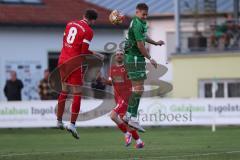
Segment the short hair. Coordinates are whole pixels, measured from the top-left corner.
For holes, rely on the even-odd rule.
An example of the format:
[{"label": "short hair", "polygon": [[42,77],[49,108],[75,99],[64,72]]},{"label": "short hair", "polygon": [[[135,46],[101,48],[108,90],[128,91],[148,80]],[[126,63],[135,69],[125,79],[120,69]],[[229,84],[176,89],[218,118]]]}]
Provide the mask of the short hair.
[{"label": "short hair", "polygon": [[138,5],[137,3],[136,9],[140,10],[144,10],[148,11],[149,8],[147,4],[145,3],[139,3]]},{"label": "short hair", "polygon": [[116,50],[115,54],[119,54],[118,53],[124,54],[124,50],[119,49],[117,50]]},{"label": "short hair", "polygon": [[85,18],[87,18],[89,20],[96,20],[98,18],[98,14],[96,10],[92,9],[89,9],[85,11]]}]

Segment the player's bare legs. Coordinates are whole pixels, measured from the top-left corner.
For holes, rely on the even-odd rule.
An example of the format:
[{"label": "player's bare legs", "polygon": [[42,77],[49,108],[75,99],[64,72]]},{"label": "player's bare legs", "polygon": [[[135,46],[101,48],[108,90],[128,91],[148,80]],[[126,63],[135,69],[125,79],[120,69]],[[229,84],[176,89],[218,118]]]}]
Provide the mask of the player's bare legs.
[{"label": "player's bare legs", "polygon": [[129,146],[131,143],[132,136],[133,138],[136,142],[137,146],[138,144],[142,144],[144,145],[137,132],[135,129],[132,129],[125,124],[123,120],[119,117],[118,113],[116,113],[113,109],[110,115],[111,119],[115,122],[119,129],[124,133],[126,146]]},{"label": "player's bare legs", "polygon": [[110,115],[110,116],[113,122],[114,121],[118,127],[124,134],[125,138],[125,142],[126,146],[129,146],[131,144],[132,134],[130,132],[130,128],[120,119],[118,114],[117,114],[113,109]]}]

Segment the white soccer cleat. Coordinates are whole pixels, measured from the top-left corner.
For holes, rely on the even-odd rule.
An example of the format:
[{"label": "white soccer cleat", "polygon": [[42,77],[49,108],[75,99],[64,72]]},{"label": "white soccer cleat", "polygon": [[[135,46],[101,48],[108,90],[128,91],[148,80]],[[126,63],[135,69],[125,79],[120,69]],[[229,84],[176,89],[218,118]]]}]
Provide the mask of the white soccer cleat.
[{"label": "white soccer cleat", "polygon": [[71,134],[72,132],[72,136],[77,139],[79,139],[79,135],[76,129],[76,126],[73,124],[71,123],[66,126],[66,130],[70,132]]},{"label": "white soccer cleat", "polygon": [[62,130],[66,129],[65,128],[65,124],[61,121],[57,121],[57,128],[61,129]]},{"label": "white soccer cleat", "polygon": [[145,130],[139,123],[137,119],[138,118],[133,117],[132,116],[128,122],[128,125],[133,128],[136,129],[141,132],[145,132]]}]

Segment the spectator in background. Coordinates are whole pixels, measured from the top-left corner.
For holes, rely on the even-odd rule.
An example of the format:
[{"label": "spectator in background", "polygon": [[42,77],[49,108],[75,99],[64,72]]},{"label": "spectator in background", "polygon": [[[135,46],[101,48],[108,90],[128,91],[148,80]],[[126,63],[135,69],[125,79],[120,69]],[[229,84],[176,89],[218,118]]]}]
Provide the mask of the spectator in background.
[{"label": "spectator in background", "polygon": [[6,83],[4,89],[4,93],[7,98],[8,101],[20,101],[21,99],[21,91],[23,88],[23,84],[21,80],[17,79],[17,75],[15,71],[11,71],[10,74],[10,79],[6,81]]},{"label": "spectator in background", "polygon": [[[96,77],[96,79],[93,79],[91,85],[92,89],[100,90],[104,91],[106,87],[106,86],[103,82],[102,84],[101,73],[99,70]],[[94,98],[101,99],[103,99],[105,96],[106,95],[102,93],[104,92],[98,92],[94,90]]]},{"label": "spectator in background", "polygon": [[225,22],[219,25],[215,24],[210,26],[212,31],[212,33],[210,37],[211,46],[216,48],[217,46],[218,48],[220,40],[223,42],[225,50],[226,49],[229,47],[231,38],[232,38],[234,34],[233,31],[234,25],[234,21],[232,15],[226,15],[226,19]]},{"label": "spectator in background", "polygon": [[47,68],[44,72],[44,77],[40,82],[39,87],[38,85],[39,89],[39,93],[41,100],[49,100],[56,99],[56,95],[55,94],[52,90],[49,85],[49,80],[48,82],[49,75],[50,73],[48,69]]},{"label": "spectator in background", "polygon": [[220,25],[216,25],[212,26],[213,30],[213,33],[210,38],[211,42],[211,45],[214,47],[218,47],[220,39],[221,40],[222,40],[224,44],[225,49],[228,46],[229,42],[229,37],[227,33],[228,28],[226,27],[228,27],[226,22]]}]

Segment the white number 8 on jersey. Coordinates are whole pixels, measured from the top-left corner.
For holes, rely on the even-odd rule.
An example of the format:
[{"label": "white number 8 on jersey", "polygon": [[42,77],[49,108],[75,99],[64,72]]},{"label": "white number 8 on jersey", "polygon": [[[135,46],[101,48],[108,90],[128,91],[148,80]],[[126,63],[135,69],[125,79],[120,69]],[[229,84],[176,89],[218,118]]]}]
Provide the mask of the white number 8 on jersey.
[{"label": "white number 8 on jersey", "polygon": [[67,43],[69,44],[73,44],[74,41],[77,34],[77,28],[75,27],[71,27],[69,30],[69,32],[67,38]]}]

